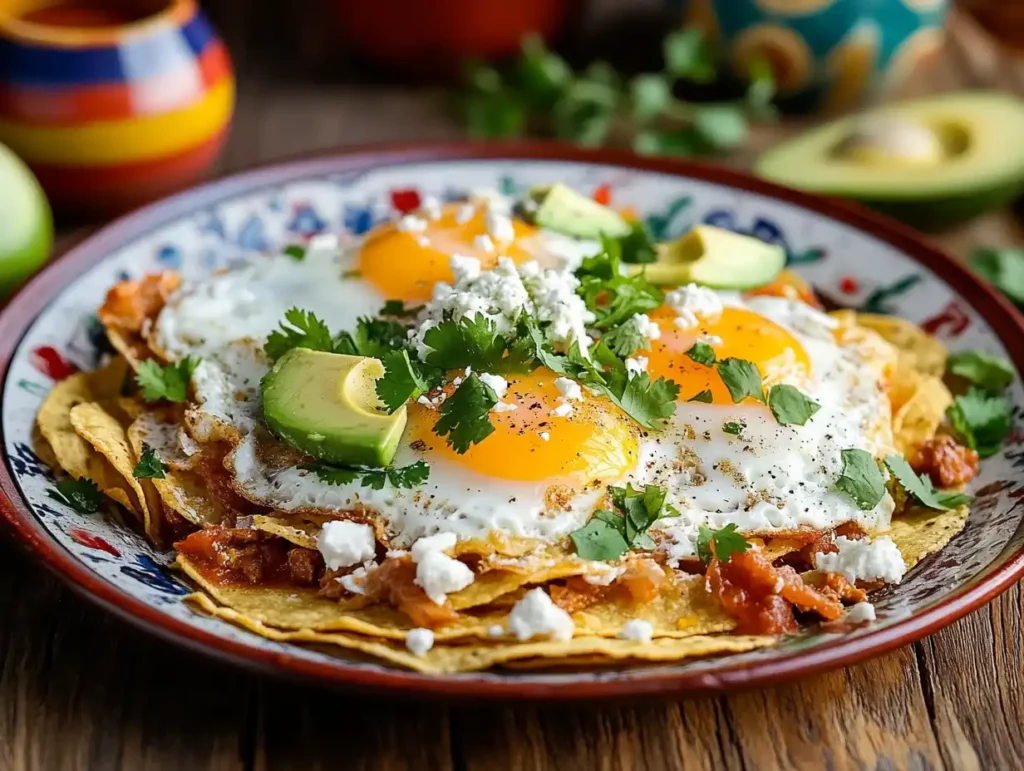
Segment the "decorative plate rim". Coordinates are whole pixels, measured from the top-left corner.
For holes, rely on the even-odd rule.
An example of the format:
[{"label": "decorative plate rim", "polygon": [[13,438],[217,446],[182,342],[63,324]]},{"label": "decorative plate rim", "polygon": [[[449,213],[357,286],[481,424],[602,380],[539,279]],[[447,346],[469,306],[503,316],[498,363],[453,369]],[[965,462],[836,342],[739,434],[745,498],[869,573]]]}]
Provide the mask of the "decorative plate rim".
[{"label": "decorative plate rim", "polygon": [[[1004,551],[978,574],[931,608],[855,639],[838,638],[806,652],[797,650],[771,660],[750,662],[722,671],[674,671],[667,668],[616,670],[613,677],[587,673],[572,681],[572,676],[470,674],[428,675],[395,669],[350,667],[342,660],[328,664],[222,637],[167,615],[93,573],[51,537],[32,524],[33,517],[12,476],[6,455],[0,467],[0,512],[17,542],[78,593],[143,630],[176,644],[264,673],[387,693],[447,698],[565,700],[675,694],[707,694],[767,685],[856,663],[929,635],[987,603],[1024,576],[1024,548]],[[295,157],[264,164],[194,187],[132,212],[67,247],[18,292],[0,313],[0,384],[5,384],[7,373],[22,338],[49,303],[87,269],[102,261],[115,247],[181,215],[241,193],[298,178],[404,164],[474,160],[532,160],[589,163],[661,173],[715,183],[781,200],[866,232],[891,245],[938,275],[990,325],[1019,371],[1024,371],[1024,317],[1012,304],[915,231],[888,218],[847,202],[807,194],[762,181],[747,173],[693,161],[640,157],[626,151],[585,149],[545,142],[489,143],[450,142],[374,145]]]}]

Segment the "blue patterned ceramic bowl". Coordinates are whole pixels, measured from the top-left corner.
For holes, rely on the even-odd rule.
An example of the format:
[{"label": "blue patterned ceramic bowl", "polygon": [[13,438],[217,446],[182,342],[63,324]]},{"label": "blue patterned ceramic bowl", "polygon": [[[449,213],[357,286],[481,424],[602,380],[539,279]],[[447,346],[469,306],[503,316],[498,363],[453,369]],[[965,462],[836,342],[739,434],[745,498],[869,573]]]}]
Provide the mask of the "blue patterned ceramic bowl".
[{"label": "blue patterned ceramic bowl", "polygon": [[[764,57],[772,64],[781,93],[780,102],[783,107],[796,110],[822,109],[833,111],[850,108],[874,92],[898,87],[915,65],[942,45],[944,23],[949,0],[691,0],[683,3],[689,21],[722,40],[735,69],[743,74],[753,58]],[[678,0],[670,0],[676,8],[681,6]]]},{"label": "blue patterned ceramic bowl", "polygon": [[[474,188],[491,187],[511,193],[559,180],[586,191],[606,186],[615,204],[635,208],[658,238],[669,238],[702,221],[750,233],[785,247],[792,265],[832,304],[900,315],[922,325],[954,349],[983,349],[1011,357],[1019,371],[1024,367],[1024,321],[1009,304],[909,230],[869,212],[770,185],[740,173],[684,162],[540,145],[432,146],[369,150],[268,167],[213,183],[137,211],[79,244],[30,282],[0,316],[0,374],[3,386],[0,422],[5,458],[0,470],[0,513],[14,529],[15,537],[78,590],[134,623],[174,641],[268,671],[387,690],[499,698],[589,698],[660,692],[707,692],[771,682],[853,662],[923,636],[991,599],[1024,574],[1024,421],[1002,452],[984,463],[968,525],[944,550],[919,564],[897,589],[877,601],[878,623],[845,634],[809,631],[766,650],[676,665],[598,672],[468,674],[442,677],[420,675],[269,640],[191,611],[179,598],[190,590],[168,566],[169,555],[153,550],[139,534],[113,519],[79,514],[48,497],[55,479],[30,448],[35,413],[54,382],[80,368],[93,368],[108,349],[94,313],[113,281],[169,268],[197,277],[325,230],[363,233],[394,208],[414,208],[425,193],[453,199]],[[1017,405],[1024,404],[1024,389],[1018,380],[1009,392]]]}]

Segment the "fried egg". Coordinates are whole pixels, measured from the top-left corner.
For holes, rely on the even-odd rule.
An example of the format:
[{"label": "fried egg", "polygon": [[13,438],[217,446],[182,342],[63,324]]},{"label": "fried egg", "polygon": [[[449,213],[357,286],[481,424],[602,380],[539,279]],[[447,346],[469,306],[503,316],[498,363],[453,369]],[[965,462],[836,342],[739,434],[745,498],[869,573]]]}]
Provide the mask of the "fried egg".
[{"label": "fried egg", "polygon": [[[429,480],[414,489],[329,484],[295,464],[295,453],[272,438],[262,420],[258,383],[269,367],[262,344],[292,306],[312,311],[336,331],[354,328],[358,316],[374,316],[388,298],[417,303],[451,295],[454,263],[474,258],[486,272],[507,257],[529,278],[542,267],[571,272],[596,247],[542,231],[508,217],[500,208],[472,202],[441,207],[429,202],[421,212],[403,216],[338,251],[311,249],[302,262],[286,256],[264,258],[240,270],[218,274],[180,290],[164,308],[152,333],[155,347],[173,359],[192,354],[203,358],[192,378],[196,401],[187,418],[193,437],[200,442],[228,439],[236,446],[226,463],[242,496],[282,512],[362,510],[381,517],[395,548],[407,548],[420,537],[443,531],[470,538],[494,531],[553,540],[582,527],[597,506],[607,506],[607,485],[664,485],[674,514],[654,524],[661,546],[673,561],[693,554],[698,526],[736,523],[745,533],[826,527],[855,520],[867,528],[884,527],[893,508],[888,495],[870,512],[834,490],[842,450],[855,447],[884,455],[892,446],[888,401],[876,352],[837,342],[833,319],[796,300],[701,291],[706,304],[688,305],[677,296],[649,315],[661,333],[634,357],[633,367],[680,384],[676,413],[662,431],[644,431],[606,397],[577,387],[570,397],[556,373],[543,368],[501,381],[501,402],[491,415],[493,433],[461,455],[435,433],[440,397],[408,405],[408,426],[394,463],[398,467],[423,459],[431,466]],[[766,405],[749,397],[736,405],[716,369],[693,362],[685,353],[698,341],[709,344],[720,360],[731,357],[754,362],[767,385],[788,382],[821,405],[804,426],[780,425]],[[688,401],[702,391],[710,391],[709,403]],[[724,430],[731,423],[742,427],[738,434]]]}]

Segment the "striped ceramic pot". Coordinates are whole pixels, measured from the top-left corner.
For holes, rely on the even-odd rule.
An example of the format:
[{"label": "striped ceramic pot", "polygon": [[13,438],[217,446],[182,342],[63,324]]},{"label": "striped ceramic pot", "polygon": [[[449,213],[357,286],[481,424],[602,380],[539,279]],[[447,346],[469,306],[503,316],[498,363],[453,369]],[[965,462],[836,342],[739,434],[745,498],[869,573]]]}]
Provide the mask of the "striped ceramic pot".
[{"label": "striped ceramic pot", "polygon": [[96,216],[124,210],[194,182],[208,170],[226,138],[234,103],[234,78],[228,53],[194,0],[140,0],[131,3],[112,0],[6,0],[0,4],[0,141],[15,150],[31,167],[57,208]]}]

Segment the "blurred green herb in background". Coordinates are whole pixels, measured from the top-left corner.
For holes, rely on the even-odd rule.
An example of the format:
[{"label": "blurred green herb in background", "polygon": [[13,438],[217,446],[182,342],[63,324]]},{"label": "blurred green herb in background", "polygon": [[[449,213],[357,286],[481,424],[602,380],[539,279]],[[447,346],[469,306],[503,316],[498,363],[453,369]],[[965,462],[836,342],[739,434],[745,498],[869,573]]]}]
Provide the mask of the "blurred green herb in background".
[{"label": "blurred green herb in background", "polygon": [[974,251],[971,257],[971,266],[977,274],[991,283],[1019,305],[1024,306],[1024,249],[1016,248],[979,248]]},{"label": "blurred green herb in background", "polygon": [[698,30],[683,30],[669,34],[663,42],[663,71],[637,74],[628,80],[606,62],[596,62],[577,74],[561,56],[548,50],[539,36],[524,39],[519,60],[504,70],[485,64],[471,66],[464,101],[468,129],[475,138],[511,138],[529,134],[553,136],[582,146],[597,147],[622,138],[639,153],[690,156],[727,151],[745,142],[751,120],[772,120],[777,116],[772,102],[776,90],[770,65],[758,59],[750,67],[746,92],[741,98],[712,102],[686,101],[675,96],[680,84],[712,85],[718,82],[716,51]]}]

